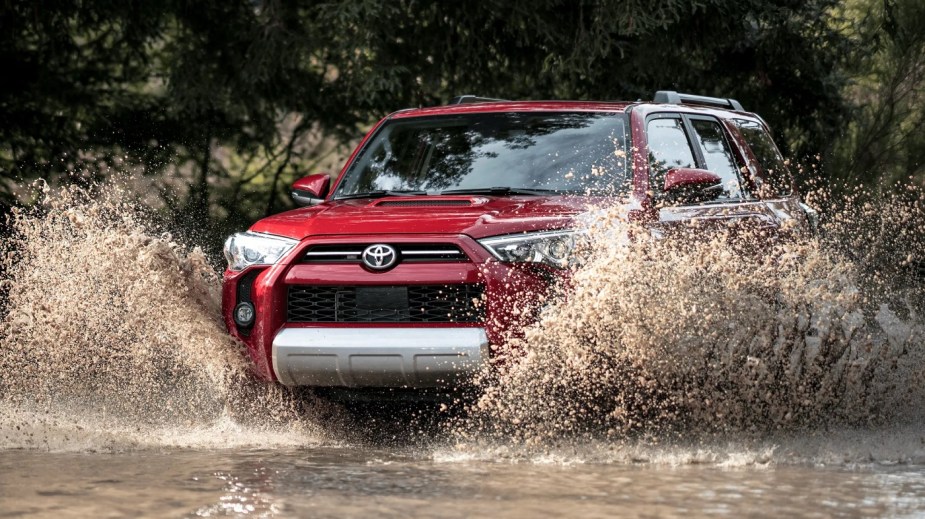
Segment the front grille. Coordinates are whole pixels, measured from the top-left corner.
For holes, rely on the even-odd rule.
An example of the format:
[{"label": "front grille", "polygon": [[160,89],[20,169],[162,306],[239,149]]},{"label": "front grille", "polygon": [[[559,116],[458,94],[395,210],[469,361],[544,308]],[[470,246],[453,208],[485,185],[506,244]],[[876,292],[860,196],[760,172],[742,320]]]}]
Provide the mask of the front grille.
[{"label": "front grille", "polygon": [[[468,261],[467,257],[457,245],[449,243],[405,243],[401,244],[391,244],[399,253],[398,263],[424,262],[463,262]],[[325,244],[310,246],[303,255],[302,263],[360,263],[363,250],[371,244]]]},{"label": "front grille", "polygon": [[483,286],[478,284],[456,284],[452,285],[366,286],[290,286],[288,296],[288,322],[312,323],[331,322],[368,322],[475,323],[484,320]]}]

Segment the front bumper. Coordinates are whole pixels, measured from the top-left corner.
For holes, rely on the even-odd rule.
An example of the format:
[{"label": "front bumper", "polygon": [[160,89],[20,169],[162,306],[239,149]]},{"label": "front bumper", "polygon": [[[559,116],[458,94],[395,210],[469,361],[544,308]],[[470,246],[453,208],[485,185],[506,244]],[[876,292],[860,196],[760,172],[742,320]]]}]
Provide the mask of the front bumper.
[{"label": "front bumper", "polygon": [[440,387],[455,386],[476,374],[488,361],[488,339],[484,329],[475,327],[459,328],[283,328],[272,341],[272,360],[274,373],[279,381],[288,386],[304,385],[320,387]]},{"label": "front bumper", "polygon": [[[378,235],[374,236],[328,236],[305,239],[284,259],[272,266],[225,272],[223,291],[223,316],[229,331],[246,346],[255,375],[264,380],[277,380],[288,385],[339,387],[381,386],[386,387],[440,387],[477,370],[471,366],[477,349],[479,367],[490,361],[486,345],[500,346],[533,320],[537,309],[546,303],[558,271],[530,264],[505,264],[496,260],[472,238],[462,235]],[[417,322],[360,322],[349,315],[326,316],[326,320],[295,320],[288,313],[291,288],[328,287],[416,287],[441,285],[479,285],[482,291],[479,319]],[[306,249],[312,246],[379,242],[397,244],[456,244],[466,255],[465,261],[445,262],[403,262],[388,271],[371,272],[360,265],[343,262],[304,262],[299,260]],[[242,301],[253,301],[257,315],[251,327],[240,327],[233,320],[233,308]],[[359,367],[369,363],[375,367],[365,371]],[[434,315],[441,307],[428,309],[428,315]],[[466,352],[466,356],[452,360],[460,351]],[[414,344],[424,349],[415,354]]]}]

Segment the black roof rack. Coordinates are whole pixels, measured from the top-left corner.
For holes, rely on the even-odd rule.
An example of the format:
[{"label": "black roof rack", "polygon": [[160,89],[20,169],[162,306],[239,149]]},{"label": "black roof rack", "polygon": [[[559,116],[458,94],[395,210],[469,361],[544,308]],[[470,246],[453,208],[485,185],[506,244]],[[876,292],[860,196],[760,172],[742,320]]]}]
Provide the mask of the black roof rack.
[{"label": "black roof rack", "polygon": [[654,98],[654,102],[668,104],[692,104],[712,106],[727,108],[738,111],[744,111],[743,107],[739,101],[729,98],[720,98],[680,93],[673,91],[656,91]]},{"label": "black roof rack", "polygon": [[449,105],[472,103],[497,102],[503,102],[509,100],[502,99],[490,98],[473,95],[462,95],[454,97],[450,100]]}]

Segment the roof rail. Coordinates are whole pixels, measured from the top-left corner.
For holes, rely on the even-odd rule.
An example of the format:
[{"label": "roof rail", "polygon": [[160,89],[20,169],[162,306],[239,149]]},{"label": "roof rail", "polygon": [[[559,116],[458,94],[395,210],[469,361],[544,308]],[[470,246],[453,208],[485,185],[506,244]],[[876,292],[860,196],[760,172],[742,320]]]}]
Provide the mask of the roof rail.
[{"label": "roof rail", "polygon": [[497,102],[503,102],[509,100],[492,98],[482,97],[469,94],[471,95],[463,95],[457,96],[451,99],[449,105],[472,103]]},{"label": "roof rail", "polygon": [[654,98],[654,102],[658,103],[673,104],[692,104],[712,106],[727,108],[738,111],[744,111],[742,104],[737,100],[729,98],[720,98],[680,93],[673,91],[656,91]]}]

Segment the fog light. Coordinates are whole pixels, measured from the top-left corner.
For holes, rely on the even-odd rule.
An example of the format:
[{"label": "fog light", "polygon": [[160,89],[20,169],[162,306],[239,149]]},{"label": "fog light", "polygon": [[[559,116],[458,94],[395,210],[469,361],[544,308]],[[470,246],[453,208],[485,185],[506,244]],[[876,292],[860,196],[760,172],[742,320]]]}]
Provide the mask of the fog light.
[{"label": "fog light", "polygon": [[247,327],[253,323],[255,315],[255,309],[251,303],[243,302],[237,305],[234,310],[234,319],[237,324],[242,327]]}]

